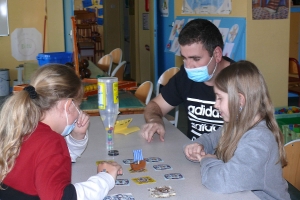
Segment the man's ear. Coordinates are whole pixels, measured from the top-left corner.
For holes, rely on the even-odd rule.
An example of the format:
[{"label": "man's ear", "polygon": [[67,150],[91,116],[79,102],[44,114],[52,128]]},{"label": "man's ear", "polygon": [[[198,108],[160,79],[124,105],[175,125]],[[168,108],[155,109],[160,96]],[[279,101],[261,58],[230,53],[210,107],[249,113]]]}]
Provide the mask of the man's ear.
[{"label": "man's ear", "polygon": [[219,63],[222,59],[222,55],[223,57],[222,52],[223,52],[221,48],[218,46],[217,46],[214,51],[213,54],[214,58],[215,58],[217,63]]}]

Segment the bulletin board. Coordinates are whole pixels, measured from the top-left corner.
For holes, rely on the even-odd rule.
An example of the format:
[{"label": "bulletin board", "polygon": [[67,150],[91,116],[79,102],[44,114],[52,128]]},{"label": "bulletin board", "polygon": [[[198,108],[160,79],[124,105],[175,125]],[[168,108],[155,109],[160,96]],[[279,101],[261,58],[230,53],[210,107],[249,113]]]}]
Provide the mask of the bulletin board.
[{"label": "bulletin board", "polygon": [[[245,45],[246,41],[245,32],[246,18],[218,17],[207,17],[201,16],[201,18],[209,20],[216,25],[219,29],[223,37],[224,46],[223,51],[223,56],[226,56],[236,61],[241,60],[246,58],[246,53],[245,51],[246,47]],[[180,32],[187,22],[188,22],[199,17],[185,16],[179,16],[175,19],[173,27],[170,34],[168,42],[165,46],[165,52],[173,53],[178,56],[181,56],[180,51],[178,40],[178,36]]]}]

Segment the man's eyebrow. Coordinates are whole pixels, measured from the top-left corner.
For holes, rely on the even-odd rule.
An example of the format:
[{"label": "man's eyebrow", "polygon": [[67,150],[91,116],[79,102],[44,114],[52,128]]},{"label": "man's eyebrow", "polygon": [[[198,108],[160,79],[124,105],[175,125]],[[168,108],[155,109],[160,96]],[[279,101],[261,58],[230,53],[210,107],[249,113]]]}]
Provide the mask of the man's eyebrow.
[{"label": "man's eyebrow", "polygon": [[[188,58],[193,58],[191,59],[197,58],[201,58],[201,56],[189,56]],[[186,58],[186,57],[181,54],[182,59],[183,58]]]}]

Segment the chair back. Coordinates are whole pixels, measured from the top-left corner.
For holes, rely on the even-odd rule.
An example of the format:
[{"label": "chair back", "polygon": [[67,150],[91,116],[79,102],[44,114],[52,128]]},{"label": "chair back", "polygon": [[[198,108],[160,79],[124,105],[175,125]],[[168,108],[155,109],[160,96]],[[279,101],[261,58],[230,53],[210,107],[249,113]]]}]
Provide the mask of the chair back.
[{"label": "chair back", "polygon": [[153,90],[153,83],[150,81],[146,81],[140,85],[135,92],[135,96],[141,101],[147,105],[149,102],[150,101]]},{"label": "chair back", "polygon": [[290,183],[299,190],[300,190],[300,139],[297,139],[285,144],[284,148],[285,148],[287,159],[288,164],[283,169],[283,177]]},{"label": "chair back", "polygon": [[109,76],[110,76],[112,67],[112,56],[109,54],[107,54],[100,58],[97,64],[98,68],[99,68]]},{"label": "chair back", "polygon": [[126,61],[122,61],[113,71],[112,70],[111,77],[117,77],[119,81],[122,81],[124,79],[124,75],[126,63]]},{"label": "chair back", "polygon": [[294,76],[298,78],[299,80],[300,78],[300,66],[298,60],[294,58],[289,58],[289,74]]},{"label": "chair back", "polygon": [[112,60],[113,64],[118,65],[121,63],[122,59],[122,50],[119,48],[117,48],[113,50],[109,53],[112,57]]},{"label": "chair back", "polygon": [[159,78],[157,82],[156,89],[156,95],[157,97],[160,92],[159,93],[160,85],[161,85],[165,86],[168,82],[170,78],[171,78],[178,72],[179,72],[180,69],[177,67],[173,67],[168,69],[159,77]]},{"label": "chair back", "polygon": [[[160,87],[161,85],[165,86],[169,81],[176,73],[180,71],[180,68],[176,67],[172,67],[172,68],[167,69],[159,78],[156,85],[156,96],[158,96],[160,92]],[[169,122],[173,124],[176,128],[178,124],[179,112],[179,106],[176,106],[175,109],[175,115],[173,116],[169,114],[168,114],[164,117],[167,118]]]}]

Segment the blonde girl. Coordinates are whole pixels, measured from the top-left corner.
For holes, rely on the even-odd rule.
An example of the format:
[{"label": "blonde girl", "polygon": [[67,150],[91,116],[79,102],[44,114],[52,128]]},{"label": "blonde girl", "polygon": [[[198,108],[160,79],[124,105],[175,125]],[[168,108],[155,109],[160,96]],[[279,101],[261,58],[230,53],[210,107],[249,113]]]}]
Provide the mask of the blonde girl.
[{"label": "blonde girl", "polygon": [[[88,138],[87,131],[89,124],[89,119],[88,115],[81,111],[79,107],[83,94],[83,90],[81,81],[72,69],[64,65],[55,64],[51,64],[46,66],[39,68],[33,76],[29,86],[25,87],[24,90],[14,94],[6,100],[2,107],[0,115],[0,178],[1,182],[0,195],[0,200],[26,199],[24,200],[39,199],[53,200],[64,199],[102,199],[114,185],[117,174],[122,172],[121,166],[114,162],[102,164],[98,166],[98,174],[89,178],[86,182],[71,184],[71,161],[75,162],[77,157],[81,154],[86,146]],[[101,172],[105,168],[109,173]]]},{"label": "blonde girl", "polygon": [[290,199],[287,189],[287,183],[282,176],[282,168],[286,163],[285,152],[283,146],[283,136],[276,122],[274,115],[274,110],[266,84],[262,75],[254,64],[248,61],[239,61],[222,70],[215,79],[214,90],[216,97],[216,101],[215,106],[224,120],[224,126],[216,131],[209,134],[205,134],[191,144],[186,146],[184,150],[186,157],[191,160],[200,162],[200,169],[202,184],[213,191],[221,193],[231,193],[250,190],[261,199]]}]

